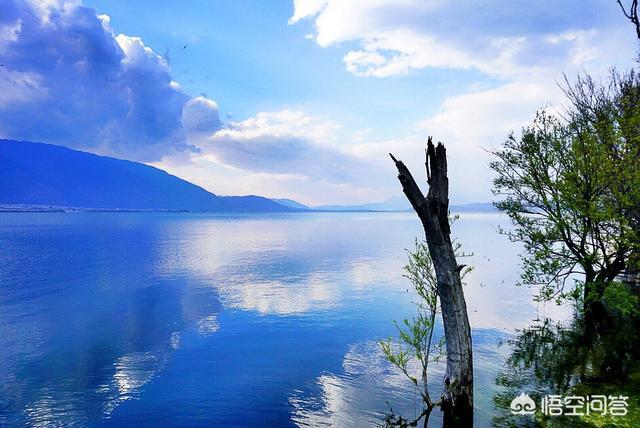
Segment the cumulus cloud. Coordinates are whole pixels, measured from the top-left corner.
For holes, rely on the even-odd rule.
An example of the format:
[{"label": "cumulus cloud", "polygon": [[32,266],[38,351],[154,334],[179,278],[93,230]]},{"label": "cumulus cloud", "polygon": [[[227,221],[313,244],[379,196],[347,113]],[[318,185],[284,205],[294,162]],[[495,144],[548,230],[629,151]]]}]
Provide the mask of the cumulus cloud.
[{"label": "cumulus cloud", "polygon": [[[377,201],[397,192],[397,184],[391,162],[385,152],[380,159],[372,158],[371,153],[355,150],[346,140],[351,134],[341,135],[342,127],[330,119],[300,110],[286,109],[273,112],[262,112],[245,120],[229,123],[212,135],[198,137],[199,153],[191,154],[191,163],[175,162],[168,159],[156,165],[174,174],[212,189],[223,189],[222,194],[245,194],[249,192],[269,197],[287,197],[312,205]],[[365,142],[363,133],[360,142]]]},{"label": "cumulus cloud", "polygon": [[557,82],[561,71],[590,70],[605,71],[609,66],[634,57],[635,41],[628,27],[611,25],[610,13],[594,0],[570,11],[561,6],[550,8],[541,0],[525,8],[516,2],[485,0],[467,13],[441,0],[294,0],[294,11],[288,23],[302,26],[305,19],[313,23],[312,41],[321,47],[338,46],[345,49],[343,59],[346,70],[357,76],[382,78],[401,75],[427,68],[475,70],[481,85],[452,93],[435,112],[395,140],[375,141],[375,131],[368,133],[343,130],[335,121],[292,109],[258,113],[246,119],[222,124],[216,102],[203,96],[190,97],[173,78],[169,64],[140,38],[116,33],[106,15],[97,16],[94,10],[75,0],[3,0],[0,21],[0,117],[0,137],[48,142],[150,163],[223,194],[257,194],[298,199],[310,203],[348,203],[378,201],[399,192],[387,154],[391,150],[417,170],[423,170],[421,155],[425,136],[432,135],[446,143],[455,168],[451,168],[453,201],[487,200],[489,184],[486,150],[531,118],[535,109],[558,98]]},{"label": "cumulus cloud", "polygon": [[[433,67],[461,69],[475,69],[493,76],[508,77],[559,64],[573,63],[583,66],[596,59],[596,53],[614,56],[631,48],[635,43],[628,30],[610,18],[617,10],[604,10],[595,18],[604,23],[597,31],[583,27],[594,21],[594,11],[603,9],[601,4],[593,0],[573,4],[573,10],[566,10],[570,3],[551,8],[544,2],[521,4],[490,0],[467,6],[439,0],[294,0],[294,12],[288,23],[293,24],[305,19],[313,19],[315,32],[314,39],[321,47],[355,42],[357,48],[349,50],[344,57],[346,69],[358,76],[385,77],[404,74],[412,70]],[[607,52],[597,50],[603,43],[625,48]]]},{"label": "cumulus cloud", "polygon": [[203,96],[199,96],[188,101],[182,108],[182,123],[187,133],[192,134],[202,134],[213,133],[221,127],[219,115],[219,109],[216,102]]},{"label": "cumulus cloud", "polygon": [[531,81],[527,82],[516,81],[494,88],[469,92],[465,94],[449,97],[443,102],[438,113],[426,119],[418,124],[418,129],[425,131],[444,133],[452,140],[468,142],[473,141],[484,142],[495,141],[496,134],[506,136],[505,132],[521,129],[524,121],[531,116],[531,106],[542,106],[559,100],[561,92],[558,88],[549,90],[549,86],[544,82]]},{"label": "cumulus cloud", "polygon": [[285,174],[337,182],[352,182],[358,180],[358,176],[366,166],[362,160],[345,152],[331,142],[338,127],[334,122],[296,110],[285,109],[277,112],[262,112],[244,121],[232,122],[225,128],[218,131],[201,145],[205,156],[210,156],[218,162],[247,171],[262,173]]},{"label": "cumulus cloud", "polygon": [[187,141],[187,132],[206,128],[213,131],[219,127],[217,107],[213,101],[202,98],[192,99],[173,81],[169,65],[139,38],[113,32],[107,15],[96,16],[95,10],[83,6],[79,1],[57,0],[42,2],[22,0],[6,0],[0,19],[0,49],[4,66],[0,70],[0,137],[56,143],[81,149],[143,161],[160,160],[164,155],[195,149]]},{"label": "cumulus cloud", "polygon": [[309,20],[313,25],[313,39],[318,46],[347,49],[342,59],[347,71],[359,77],[389,78],[429,68],[467,70],[476,78],[476,82],[447,96],[437,111],[424,119],[406,134],[394,140],[378,141],[355,141],[346,148],[350,153],[379,164],[391,150],[409,164],[418,176],[424,169],[419,154],[428,134],[446,143],[449,154],[452,198],[456,203],[489,200],[491,181],[488,150],[496,148],[512,130],[517,132],[532,119],[537,108],[558,105],[563,96],[556,83],[563,80],[563,71],[570,78],[579,72],[587,71],[596,77],[605,75],[611,66],[627,66],[635,55],[636,41],[614,4],[606,9],[596,0],[572,1],[550,7],[543,1],[521,3],[484,0],[473,5],[454,4],[440,0],[293,0],[294,12],[288,24],[302,25],[300,21]]},{"label": "cumulus cloud", "polygon": [[446,142],[450,158],[455,164],[450,170],[452,188],[456,188],[456,196],[461,200],[470,202],[476,200],[485,201],[491,198],[490,192],[492,175],[489,167],[490,151],[496,149],[506,138],[511,131],[519,132],[523,126],[531,121],[535,110],[540,107],[551,106],[560,102],[561,92],[559,88],[541,81],[516,81],[494,88],[471,92],[446,99],[437,113],[418,124],[418,129]]}]

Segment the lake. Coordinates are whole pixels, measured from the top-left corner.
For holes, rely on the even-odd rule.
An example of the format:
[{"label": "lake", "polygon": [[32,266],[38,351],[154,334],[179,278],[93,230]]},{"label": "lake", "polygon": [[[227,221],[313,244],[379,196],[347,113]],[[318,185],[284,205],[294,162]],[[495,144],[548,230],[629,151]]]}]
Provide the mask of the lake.
[{"label": "lake", "polygon": [[[392,320],[410,317],[415,311],[410,283],[402,275],[406,252],[422,234],[420,222],[413,213],[312,213],[225,215],[184,213],[0,213],[0,425],[61,426],[155,426],[367,426],[379,424],[390,408],[408,418],[421,411],[419,395],[401,374],[384,361],[376,340],[396,335]],[[513,286],[518,277],[519,247],[497,233],[497,225],[508,225],[507,219],[496,214],[465,214],[453,225],[454,235],[474,257],[464,262],[474,266],[465,289],[474,342],[476,426],[491,425],[496,376],[510,351],[503,341],[536,318],[548,315],[558,318],[567,317],[567,307],[539,306],[531,300],[532,289]],[[439,396],[443,367],[437,366],[431,374],[431,395]],[[440,426],[438,409],[431,416],[430,426]]]}]

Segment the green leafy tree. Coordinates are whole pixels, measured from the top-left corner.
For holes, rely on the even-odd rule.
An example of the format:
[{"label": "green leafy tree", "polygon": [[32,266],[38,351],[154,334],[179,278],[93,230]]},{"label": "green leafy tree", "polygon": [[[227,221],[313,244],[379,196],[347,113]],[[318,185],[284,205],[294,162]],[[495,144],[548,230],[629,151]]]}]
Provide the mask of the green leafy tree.
[{"label": "green leafy tree", "polygon": [[624,217],[631,231],[626,237],[632,250],[625,267],[628,272],[635,273],[640,269],[640,77],[635,70],[621,74],[613,70],[608,85],[597,84],[589,75],[579,77],[574,85],[567,83],[565,92],[571,104],[567,111],[568,121],[574,132],[588,133],[602,150],[603,160],[609,163],[613,174],[609,190],[609,205],[616,214]]},{"label": "green leafy tree", "polygon": [[[633,264],[638,251],[638,169],[640,165],[638,146],[640,139],[639,88],[637,75],[633,73],[621,76],[613,72],[610,86],[599,86],[590,77],[580,78],[574,86],[568,85],[566,92],[571,103],[561,119],[540,111],[531,125],[524,128],[521,138],[511,134],[500,150],[496,151],[491,167],[496,173],[493,191],[499,198],[494,204],[511,218],[514,228],[502,231],[513,240],[524,244],[522,283],[540,285],[539,300],[560,300],[570,297],[582,299],[588,326],[605,318],[603,299],[606,289],[619,274]],[[583,277],[578,287],[567,286],[568,281],[572,285],[577,276]]]}]

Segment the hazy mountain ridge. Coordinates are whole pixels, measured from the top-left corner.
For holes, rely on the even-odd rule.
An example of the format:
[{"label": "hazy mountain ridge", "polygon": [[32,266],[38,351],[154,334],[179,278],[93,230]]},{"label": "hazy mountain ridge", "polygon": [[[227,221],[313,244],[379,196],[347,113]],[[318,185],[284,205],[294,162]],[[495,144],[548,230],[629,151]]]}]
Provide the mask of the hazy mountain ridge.
[{"label": "hazy mountain ridge", "polygon": [[292,199],[284,198],[272,198],[271,200],[282,205],[286,207],[302,210],[311,210],[313,209],[308,206],[303,204],[296,201]]},{"label": "hazy mountain ridge", "polygon": [[[286,206],[317,211],[344,212],[405,212],[413,210],[407,199],[403,196],[394,196],[382,202],[371,203],[355,205],[324,205],[309,207],[294,200],[288,199],[273,199],[273,200]],[[453,204],[449,207],[451,211],[460,213],[471,212],[481,213],[482,212],[498,212],[491,202],[479,202],[477,203]]]},{"label": "hazy mountain ridge", "polygon": [[259,196],[218,196],[200,187],[152,166],[130,161],[73,150],[65,147],[40,143],[0,140],[0,204],[11,207],[41,206],[80,208],[99,210],[158,210],[181,211],[244,212],[281,212],[295,210]]},{"label": "hazy mountain ridge", "polygon": [[[356,212],[412,211],[408,201],[402,196],[396,196],[381,202],[356,205],[327,205],[310,207],[291,199],[270,199],[254,195],[244,196],[219,196],[187,181],[154,167],[140,163],[79,151],[56,145],[0,139],[0,211],[191,211],[214,212],[268,212],[307,211]],[[492,212],[496,209],[489,203],[472,203],[451,206],[452,212]]]}]

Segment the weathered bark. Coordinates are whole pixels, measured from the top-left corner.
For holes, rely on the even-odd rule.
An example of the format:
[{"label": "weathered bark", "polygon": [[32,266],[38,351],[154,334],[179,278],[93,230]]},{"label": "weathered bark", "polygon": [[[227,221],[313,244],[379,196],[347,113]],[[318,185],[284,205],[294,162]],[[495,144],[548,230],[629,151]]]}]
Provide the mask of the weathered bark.
[{"label": "weathered bark", "polygon": [[443,397],[443,409],[445,413],[445,421],[456,426],[471,426],[473,413],[473,378],[472,345],[470,328],[460,275],[461,267],[458,266],[450,236],[447,165],[445,148],[440,142],[435,148],[429,136],[426,157],[427,179],[429,188],[426,199],[406,166],[391,155],[399,172],[398,176],[404,192],[420,219],[424,229],[427,243],[436,273],[438,292],[440,298],[447,353],[447,366],[444,380],[445,390]]}]

